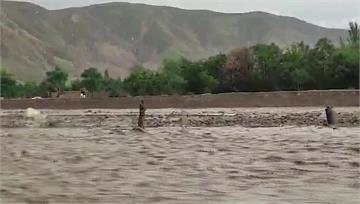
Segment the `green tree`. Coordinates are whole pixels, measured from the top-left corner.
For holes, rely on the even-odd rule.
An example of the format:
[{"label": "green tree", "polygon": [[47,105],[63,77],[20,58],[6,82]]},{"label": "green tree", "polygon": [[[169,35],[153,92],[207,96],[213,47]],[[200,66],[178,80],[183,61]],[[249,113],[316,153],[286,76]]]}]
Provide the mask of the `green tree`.
[{"label": "green tree", "polygon": [[330,70],[333,65],[331,60],[336,49],[335,48],[331,41],[326,38],[321,38],[310,51],[306,68],[310,76],[309,81],[309,86],[306,88],[318,89],[322,89],[327,88],[333,79],[329,75]]},{"label": "green tree", "polygon": [[81,80],[77,79],[73,80],[72,80],[70,84],[70,90],[75,91],[79,91],[82,87],[83,89],[83,86],[81,82]]},{"label": "green tree", "polygon": [[326,88],[359,88],[359,50],[352,46],[346,46],[348,47],[338,49],[333,55],[331,59],[331,64],[332,64],[331,68],[328,72],[328,76],[331,80],[329,84]]},{"label": "green tree", "polygon": [[12,98],[19,97],[21,94],[22,90],[22,86],[14,79],[12,75],[3,69],[1,69],[1,75],[0,79],[1,85],[0,94],[1,92],[1,97],[8,98]]},{"label": "green tree", "polygon": [[309,79],[309,75],[305,69],[296,69],[291,73],[292,75],[292,77],[297,87],[297,90],[302,90],[304,83]]},{"label": "green tree", "polygon": [[21,94],[27,98],[30,98],[38,95],[39,93],[39,88],[36,82],[26,82],[23,86],[23,94]]},{"label": "green tree", "polygon": [[56,66],[54,70],[46,73],[47,77],[47,79],[46,80],[53,89],[58,89],[62,90],[65,89],[67,80],[68,78],[68,73],[67,73],[61,69],[62,68]]},{"label": "green tree", "polygon": [[346,66],[345,76],[347,80],[346,80],[348,83],[347,88],[351,87],[354,88],[359,88],[359,65],[360,57],[359,59],[360,34],[360,30],[357,22],[350,22],[349,25],[349,32],[348,30],[349,36],[350,45],[351,46],[340,49],[340,53],[344,54]]},{"label": "green tree", "polygon": [[327,84],[326,89],[331,88],[359,88],[359,28],[357,22],[349,22],[348,39],[348,43],[335,50],[328,61],[331,65],[329,69],[326,74],[327,74]]},{"label": "green tree", "polygon": [[181,74],[183,78],[186,82],[186,91],[188,92],[197,94],[206,93],[212,92],[218,84],[218,82],[214,77],[209,74],[205,67],[203,62],[199,61],[200,62],[192,62],[188,61],[187,63],[183,65],[182,70],[182,74]]},{"label": "green tree", "polygon": [[104,90],[108,93],[110,97],[118,97],[124,92],[121,79],[120,78],[116,79],[108,78],[108,79],[104,81]]},{"label": "green tree", "polygon": [[104,72],[103,85],[103,89],[108,93],[110,97],[119,97],[124,91],[123,92],[122,82],[121,78],[115,79],[111,78],[107,69]]},{"label": "green tree", "polygon": [[256,86],[258,90],[265,91],[280,90],[280,79],[282,71],[280,63],[281,63],[282,51],[278,46],[273,43],[269,45],[258,45],[254,46],[255,52],[255,65],[254,70],[257,82],[256,81]]},{"label": "green tree", "polygon": [[350,45],[354,45],[358,47],[359,45],[360,30],[357,22],[350,22],[349,25],[350,29],[349,27],[348,34],[348,41]]},{"label": "green tree", "polygon": [[[281,87],[282,90],[297,90],[298,88],[298,84],[296,80],[296,76],[298,76],[299,70],[303,69],[307,70],[308,63],[310,51],[310,47],[302,42],[298,43],[292,44],[290,48],[286,49],[284,53],[282,55],[280,65],[281,63],[281,68],[282,70],[280,79]],[[301,84],[304,85],[309,82],[307,81],[306,81]]]},{"label": "green tree", "polygon": [[213,88],[212,89],[214,93],[220,93],[225,91],[226,90],[225,79],[224,67],[227,59],[226,60],[226,55],[222,54],[218,54],[218,55],[213,56],[203,61],[203,65],[204,67],[207,71],[208,75],[212,76],[217,82],[217,86]]},{"label": "green tree", "polygon": [[66,83],[68,79],[68,74],[59,67],[57,65],[54,70],[46,72],[46,78],[45,80],[41,82],[39,89],[42,95],[46,95],[47,92],[51,92],[59,90],[65,90],[66,86]]},{"label": "green tree", "polygon": [[185,93],[186,86],[186,82],[182,75],[182,71],[183,67],[189,62],[185,58],[182,58],[178,59],[170,59],[164,60],[163,64],[159,71],[161,71],[160,72],[157,77],[158,81],[157,83],[161,83],[162,84],[157,86],[161,88],[161,92],[164,94],[181,94]]},{"label": "green tree", "polygon": [[140,66],[136,66],[138,67],[135,67],[133,72],[131,73],[129,77],[124,80],[124,87],[126,91],[132,95],[136,96],[139,95],[147,95],[152,94],[153,90],[153,87],[154,73]]},{"label": "green tree", "polygon": [[83,72],[81,75],[82,80],[81,83],[89,92],[93,93],[102,90],[104,80],[102,75],[97,69],[92,67],[83,71]]}]

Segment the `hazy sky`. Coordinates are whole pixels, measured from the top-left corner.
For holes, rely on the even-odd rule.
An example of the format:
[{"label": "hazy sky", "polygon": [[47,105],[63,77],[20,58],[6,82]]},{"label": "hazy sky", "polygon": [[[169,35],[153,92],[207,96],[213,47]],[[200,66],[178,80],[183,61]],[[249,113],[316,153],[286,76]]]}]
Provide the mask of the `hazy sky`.
[{"label": "hazy sky", "polygon": [[[190,9],[205,9],[229,13],[237,13],[253,11],[262,11],[280,15],[291,16],[299,18],[308,22],[327,27],[342,28],[348,28],[348,21],[355,20],[360,23],[360,0],[122,0],[123,2],[140,3],[159,5],[164,5]],[[33,2],[49,9],[55,9],[78,6],[83,6],[108,2],[121,1],[121,0],[22,0]]]}]

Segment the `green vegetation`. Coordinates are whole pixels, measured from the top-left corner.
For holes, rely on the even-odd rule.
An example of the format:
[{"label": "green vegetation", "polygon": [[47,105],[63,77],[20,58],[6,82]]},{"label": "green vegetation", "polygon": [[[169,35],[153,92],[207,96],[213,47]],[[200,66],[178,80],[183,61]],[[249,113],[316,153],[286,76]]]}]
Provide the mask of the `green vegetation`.
[{"label": "green vegetation", "polygon": [[335,47],[330,40],[325,38],[319,39],[314,47],[310,47],[302,42],[296,43],[285,49],[281,48],[274,44],[266,45],[259,45],[234,50],[227,55],[221,54],[198,61],[191,61],[185,58],[165,60],[156,73],[140,66],[135,67],[132,73],[125,80],[113,79],[107,70],[102,74],[95,68],[90,68],[81,73],[81,79],[77,79],[69,83],[67,73],[58,66],[52,71],[46,73],[46,79],[38,85],[32,82],[21,84],[14,79],[11,74],[3,70],[1,72],[1,96],[6,98],[23,97],[30,97],[44,94],[50,91],[63,90],[79,90],[84,87],[92,93],[102,91],[108,92],[110,97],[117,97],[124,94],[137,95],[185,94],[217,93],[243,91],[247,92],[252,91],[304,90],[315,89],[336,89],[359,88],[359,29],[357,23],[350,23],[349,38],[339,47]]},{"label": "green vegetation", "polygon": [[95,68],[88,68],[90,69],[86,69],[81,75],[82,79],[81,84],[87,88],[87,90],[91,92],[92,93],[102,90],[103,88],[104,79],[100,72]]},{"label": "green vegetation", "polygon": [[66,87],[66,82],[68,79],[68,74],[60,68],[56,66],[54,70],[46,73],[46,79],[40,83],[39,87],[39,91],[41,94],[42,95],[46,95],[48,91],[49,92],[52,92],[60,90],[60,91],[65,89]]},{"label": "green vegetation", "polygon": [[20,84],[14,79],[13,79],[11,74],[4,70],[1,70],[1,97],[10,98],[19,97],[21,94],[21,84]]}]

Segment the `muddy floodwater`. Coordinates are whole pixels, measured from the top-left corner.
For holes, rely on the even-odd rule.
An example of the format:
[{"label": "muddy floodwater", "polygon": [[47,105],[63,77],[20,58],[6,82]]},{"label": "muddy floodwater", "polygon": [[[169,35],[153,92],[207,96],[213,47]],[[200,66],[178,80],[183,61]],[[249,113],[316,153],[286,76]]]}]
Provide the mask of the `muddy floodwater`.
[{"label": "muddy floodwater", "polygon": [[33,120],[24,118],[22,110],[1,110],[1,129],[0,136],[1,152],[0,191],[1,203],[171,203],[330,203],[360,203],[360,141],[359,112],[358,108],[338,108],[340,124],[337,130],[322,125],[324,117],[323,108],[273,108],[257,109],[214,109],[192,110],[149,110],[146,120],[147,128],[145,132],[133,130],[136,119],[136,110],[77,110],[69,111],[51,110],[41,111],[46,116],[45,120]]}]

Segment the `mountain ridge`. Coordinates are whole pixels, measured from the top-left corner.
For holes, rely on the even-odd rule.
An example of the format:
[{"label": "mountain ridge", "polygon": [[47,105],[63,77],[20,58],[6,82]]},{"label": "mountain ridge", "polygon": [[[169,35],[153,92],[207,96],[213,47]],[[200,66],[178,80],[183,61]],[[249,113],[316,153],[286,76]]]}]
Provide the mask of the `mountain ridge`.
[{"label": "mountain ridge", "polygon": [[330,29],[311,24],[296,18],[276,15],[257,11],[242,13],[224,13],[205,10],[188,10],[172,7],[116,2],[79,7],[51,10],[26,2],[2,1],[1,24],[2,37],[1,50],[3,68],[9,69],[17,77],[23,80],[41,80],[44,76],[45,72],[52,69],[55,65],[61,66],[73,76],[77,78],[84,69],[94,66],[102,70],[108,69],[115,76],[126,76],[134,65],[140,64],[155,70],[164,58],[182,56],[192,59],[200,59],[220,52],[225,53],[237,47],[249,46],[260,43],[276,43],[283,47],[295,42],[303,41],[307,44],[312,45],[321,37],[327,37],[337,44],[339,37],[346,35],[346,31],[341,29]]}]

